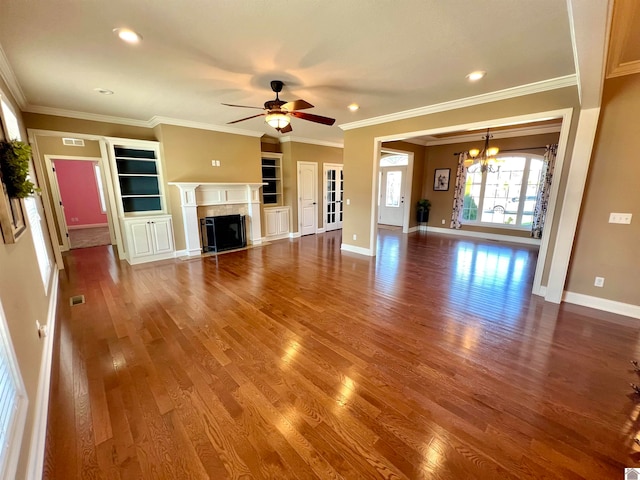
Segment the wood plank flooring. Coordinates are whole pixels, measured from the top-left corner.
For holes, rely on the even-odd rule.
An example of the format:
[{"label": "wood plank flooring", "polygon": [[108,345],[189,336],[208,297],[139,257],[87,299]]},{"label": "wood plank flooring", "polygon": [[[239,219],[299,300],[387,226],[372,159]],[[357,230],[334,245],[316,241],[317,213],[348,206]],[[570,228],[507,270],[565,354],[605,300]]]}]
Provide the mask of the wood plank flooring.
[{"label": "wood plank flooring", "polygon": [[[537,253],[531,248],[420,233],[406,235],[393,231],[380,231],[379,254],[374,259],[341,252],[339,231],[212,257],[160,262],[132,267],[117,260],[110,246],[69,251],[61,277],[44,479],[579,479],[622,479],[624,466],[639,466],[640,448],[632,445],[639,426],[640,399],[630,394],[629,382],[640,382],[628,360],[640,357],[640,333],[634,321],[575,306],[550,304],[529,295]],[[87,304],[70,307],[69,296],[85,294]]]}]

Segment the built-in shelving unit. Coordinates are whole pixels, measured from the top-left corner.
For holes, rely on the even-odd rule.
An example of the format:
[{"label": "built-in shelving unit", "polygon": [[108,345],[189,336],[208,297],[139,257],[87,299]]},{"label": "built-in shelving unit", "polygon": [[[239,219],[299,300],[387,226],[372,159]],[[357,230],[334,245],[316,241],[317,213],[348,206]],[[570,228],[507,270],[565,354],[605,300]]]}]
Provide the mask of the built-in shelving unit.
[{"label": "built-in shelving unit", "polygon": [[164,211],[158,164],[158,155],[156,146],[144,148],[119,145],[112,145],[115,160],[123,214],[136,213],[159,213]]},{"label": "built-in shelving unit", "polygon": [[270,153],[262,152],[262,181],[267,184],[262,187],[262,196],[263,204],[268,205],[281,205],[283,200],[282,195],[282,154],[274,153]]}]

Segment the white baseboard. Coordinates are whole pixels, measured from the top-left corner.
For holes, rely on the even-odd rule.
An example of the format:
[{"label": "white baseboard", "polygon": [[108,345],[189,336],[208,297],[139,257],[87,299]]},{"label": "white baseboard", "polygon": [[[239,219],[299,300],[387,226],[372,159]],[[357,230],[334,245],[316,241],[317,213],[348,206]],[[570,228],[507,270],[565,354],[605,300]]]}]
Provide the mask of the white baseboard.
[{"label": "white baseboard", "polygon": [[527,237],[521,237],[499,234],[448,228],[424,226],[420,226],[420,230],[424,230],[430,232],[448,235],[453,235],[484,239],[489,240],[507,242],[540,246],[541,240]]},{"label": "white baseboard", "polygon": [[175,257],[178,258],[188,256],[188,250],[184,249],[185,250],[179,250],[175,251]]},{"label": "white baseboard", "polygon": [[249,241],[249,245],[261,245],[264,239],[262,238],[258,238]]},{"label": "white baseboard", "polygon": [[577,293],[573,292],[565,291],[563,297],[563,301],[570,303],[588,307],[630,317],[640,319],[640,305],[636,305],[619,302],[592,296]]},{"label": "white baseboard", "polygon": [[533,294],[538,296],[545,297],[547,292],[547,287],[545,286],[541,286],[536,290],[534,286],[534,288],[532,292]]},{"label": "white baseboard", "polygon": [[406,233],[412,233],[417,231],[421,228],[418,226],[413,226],[415,227],[410,227],[407,231]]},{"label": "white baseboard", "polygon": [[326,227],[322,227],[324,228],[318,228],[316,231],[317,234],[324,233],[326,232]]},{"label": "white baseboard", "polygon": [[289,238],[299,238],[301,237],[301,233],[299,232],[292,232],[289,234]]},{"label": "white baseboard", "polygon": [[291,238],[291,233],[286,233],[282,234],[262,237],[261,242],[269,242],[282,239],[287,239]]},{"label": "white baseboard", "polygon": [[99,224],[95,224],[75,225],[69,225],[67,226],[68,230],[84,229],[89,228],[94,228],[107,227],[109,223],[101,223]]},{"label": "white baseboard", "polygon": [[373,256],[371,249],[360,247],[355,246],[343,243],[341,245],[341,250],[348,252],[354,253],[367,256]]},{"label": "white baseboard", "polygon": [[49,304],[47,318],[47,335],[44,340],[44,344],[40,367],[37,392],[35,402],[33,426],[29,450],[27,478],[32,479],[42,478],[44,460],[50,386],[51,381],[52,361],[55,331],[59,274],[57,269],[53,269],[51,289],[49,295]]}]

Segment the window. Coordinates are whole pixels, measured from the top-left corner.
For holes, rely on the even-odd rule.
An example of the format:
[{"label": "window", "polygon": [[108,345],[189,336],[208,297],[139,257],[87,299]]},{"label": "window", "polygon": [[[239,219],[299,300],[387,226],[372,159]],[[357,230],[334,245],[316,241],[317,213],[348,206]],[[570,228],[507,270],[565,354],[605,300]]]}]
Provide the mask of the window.
[{"label": "window", "polygon": [[94,168],[99,196],[100,205],[101,207],[102,213],[106,213],[106,208],[105,195],[102,182],[100,167],[98,163],[94,163]]},{"label": "window", "polygon": [[395,166],[408,166],[408,154],[388,154],[381,157],[380,162],[380,167]]},{"label": "window", "polygon": [[[33,240],[37,259],[46,295],[48,292],[49,277],[51,272],[51,265],[42,227],[41,220],[35,196],[30,196],[24,199],[25,206]],[[1,106],[7,135],[10,139],[21,140],[21,134],[17,118],[11,106],[6,103],[2,99]],[[33,166],[31,163],[30,167],[29,178],[34,179]]]},{"label": "window", "polygon": [[515,156],[499,156],[493,172],[487,171],[482,173],[479,162],[468,168],[467,175],[462,219],[467,223],[477,223],[496,224],[526,229],[532,224],[537,197],[541,182],[541,174],[543,166],[543,158],[535,155],[526,154]]},{"label": "window", "polygon": [[402,175],[402,171],[388,171],[387,174],[386,192],[385,207],[400,207],[400,198]]}]

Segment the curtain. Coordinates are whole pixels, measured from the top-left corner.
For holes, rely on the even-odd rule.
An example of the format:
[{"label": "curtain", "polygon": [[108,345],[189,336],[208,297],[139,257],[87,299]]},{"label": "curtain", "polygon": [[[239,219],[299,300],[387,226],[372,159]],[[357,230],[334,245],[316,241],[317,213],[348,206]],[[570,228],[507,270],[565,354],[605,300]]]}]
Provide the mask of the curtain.
[{"label": "curtain", "polygon": [[541,187],[538,192],[532,225],[531,235],[533,238],[540,239],[542,235],[547,212],[556,157],[558,144],[547,145],[544,157],[544,165],[541,173],[542,179]]},{"label": "curtain", "polygon": [[463,214],[465,190],[466,182],[467,170],[464,163],[468,156],[468,152],[462,152],[459,156],[456,178],[452,214],[450,228],[457,229],[461,229],[461,221]]}]

